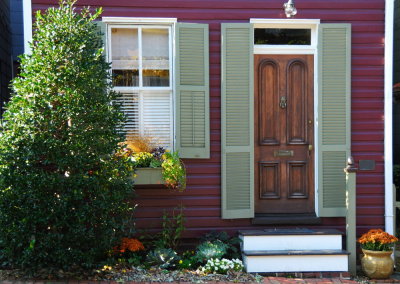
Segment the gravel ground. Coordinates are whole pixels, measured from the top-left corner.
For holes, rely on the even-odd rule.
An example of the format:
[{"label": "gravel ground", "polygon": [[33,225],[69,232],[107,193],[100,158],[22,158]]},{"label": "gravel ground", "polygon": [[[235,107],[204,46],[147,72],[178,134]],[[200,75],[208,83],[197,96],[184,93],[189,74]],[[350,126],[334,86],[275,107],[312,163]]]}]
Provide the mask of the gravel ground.
[{"label": "gravel ground", "polygon": [[20,270],[0,270],[0,280],[66,280],[70,279],[79,280],[97,281],[104,280],[112,280],[120,282],[134,281],[137,282],[177,282],[202,283],[211,281],[228,282],[244,282],[248,283],[255,282],[262,282],[263,278],[262,276],[240,272],[231,273],[227,275],[215,274],[210,274],[206,275],[193,271],[176,270],[170,271],[158,268],[144,269],[136,267],[128,268],[124,268],[106,271],[92,270],[90,271],[78,269],[72,272],[68,272],[61,270],[47,270],[43,269],[32,274],[29,274]]}]

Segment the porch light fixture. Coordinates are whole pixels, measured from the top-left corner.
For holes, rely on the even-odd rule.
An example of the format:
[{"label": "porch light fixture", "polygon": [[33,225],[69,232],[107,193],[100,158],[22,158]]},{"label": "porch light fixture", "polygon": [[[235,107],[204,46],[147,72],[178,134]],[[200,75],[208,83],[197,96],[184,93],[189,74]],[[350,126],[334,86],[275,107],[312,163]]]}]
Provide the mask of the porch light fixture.
[{"label": "porch light fixture", "polygon": [[288,19],[289,18],[294,17],[297,13],[297,8],[296,10],[294,0],[288,0],[288,2],[283,5],[285,13]]}]

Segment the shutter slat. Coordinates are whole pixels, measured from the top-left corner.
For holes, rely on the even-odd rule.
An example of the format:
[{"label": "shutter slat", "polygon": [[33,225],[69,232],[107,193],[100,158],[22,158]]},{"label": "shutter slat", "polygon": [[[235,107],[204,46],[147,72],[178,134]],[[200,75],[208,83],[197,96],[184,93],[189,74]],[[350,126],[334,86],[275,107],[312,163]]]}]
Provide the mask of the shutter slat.
[{"label": "shutter slat", "polygon": [[138,93],[121,93],[121,95],[118,99],[118,100],[121,104],[121,109],[124,114],[125,114],[126,118],[125,125],[124,123],[123,129],[128,137],[135,137],[139,135],[139,112]]},{"label": "shutter slat", "polygon": [[251,24],[222,24],[222,93],[221,97],[222,121],[222,218],[226,219],[239,218],[249,218],[254,217],[254,143],[253,92],[253,28]]},{"label": "shutter slat", "polygon": [[318,48],[319,56],[319,123],[318,127],[319,137],[319,163],[318,167],[319,171],[319,216],[324,217],[345,216],[346,185],[344,169],[346,165],[347,158],[350,154],[350,79],[351,49],[350,24],[321,24],[319,34],[319,44]]},{"label": "shutter slat", "polygon": [[182,158],[210,158],[209,119],[209,68],[208,33],[208,25],[204,24],[196,24],[178,23],[176,26],[176,47],[177,53],[175,66],[176,66],[176,117],[177,148]]}]

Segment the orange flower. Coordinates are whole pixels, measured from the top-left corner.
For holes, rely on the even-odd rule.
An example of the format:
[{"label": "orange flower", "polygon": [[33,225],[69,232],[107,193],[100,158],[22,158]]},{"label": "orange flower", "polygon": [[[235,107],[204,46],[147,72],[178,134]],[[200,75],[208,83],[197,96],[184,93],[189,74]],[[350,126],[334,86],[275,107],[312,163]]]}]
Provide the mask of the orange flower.
[{"label": "orange flower", "polygon": [[120,246],[114,248],[114,251],[122,253],[129,251],[134,252],[144,250],[144,247],[142,243],[137,239],[123,238]]},{"label": "orange flower", "polygon": [[385,232],[381,229],[371,229],[371,230],[361,236],[358,240],[358,241],[362,246],[363,248],[373,250],[383,251],[390,250],[394,243],[398,241],[398,238]]}]

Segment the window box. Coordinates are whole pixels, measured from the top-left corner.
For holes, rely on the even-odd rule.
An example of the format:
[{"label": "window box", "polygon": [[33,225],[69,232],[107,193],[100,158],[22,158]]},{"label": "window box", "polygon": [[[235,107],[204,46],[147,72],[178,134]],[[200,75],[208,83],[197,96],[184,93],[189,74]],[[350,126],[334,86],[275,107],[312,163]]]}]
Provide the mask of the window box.
[{"label": "window box", "polygon": [[162,169],[161,167],[159,168],[137,168],[136,171],[136,177],[134,177],[134,183],[135,185],[139,185],[164,184],[164,182],[162,178]]}]

